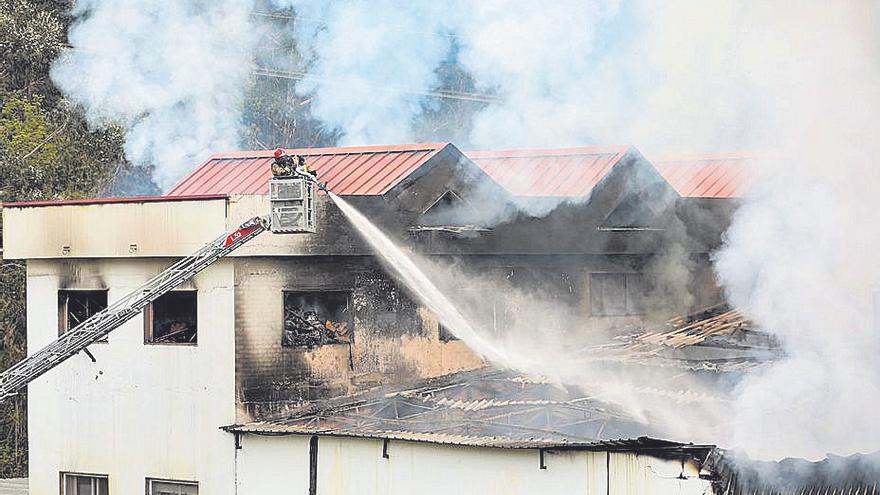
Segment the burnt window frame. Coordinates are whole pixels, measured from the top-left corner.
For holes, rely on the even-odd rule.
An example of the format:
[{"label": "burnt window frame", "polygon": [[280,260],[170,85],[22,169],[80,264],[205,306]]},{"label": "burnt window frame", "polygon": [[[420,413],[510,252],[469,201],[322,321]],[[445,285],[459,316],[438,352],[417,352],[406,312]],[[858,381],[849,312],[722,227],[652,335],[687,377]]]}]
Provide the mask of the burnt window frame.
[{"label": "burnt window frame", "polygon": [[152,477],[147,477],[145,480],[145,495],[156,495],[153,491],[153,483],[156,482],[161,483],[181,485],[195,487],[197,495],[200,491],[200,485],[198,481],[188,480],[171,479]]},{"label": "burnt window frame", "polygon": [[[102,495],[109,495],[109,475],[104,474],[88,473],[65,471],[61,471],[59,474],[59,491],[60,495],[80,495],[75,493],[68,493],[66,483],[68,477],[74,477],[89,478],[97,480],[106,480],[107,484],[107,491]],[[98,495],[101,495],[100,491],[97,491]]]},{"label": "burnt window frame", "polygon": [[[355,319],[354,294],[354,290],[346,288],[335,288],[330,288],[282,289],[282,296],[281,327],[281,338],[280,345],[282,349],[300,350],[305,349],[307,350],[325,346],[342,345],[349,346],[353,345],[355,337],[354,326]],[[345,295],[345,301],[348,313],[348,342],[330,342],[314,346],[300,345],[285,345],[284,342],[286,308],[289,295],[304,294],[317,294],[319,293],[333,293]]]},{"label": "burnt window frame", "polygon": [[[649,278],[646,274],[638,272],[591,272],[589,275],[589,281],[590,315],[596,317],[618,317],[641,316],[646,314],[645,302],[646,294],[648,290]],[[611,277],[614,276],[623,276],[623,312],[611,312],[604,308],[604,303],[602,311],[598,311],[595,297],[595,285],[594,280],[599,277]],[[637,297],[635,293],[631,291],[631,287],[635,285],[640,285],[643,293]],[[635,281],[640,279],[640,283]]]},{"label": "burnt window frame", "polygon": [[156,341],[153,336],[154,318],[154,305],[156,301],[152,301],[146,305],[143,311],[144,327],[144,345],[151,345],[188,346],[198,346],[199,322],[199,298],[197,289],[179,289],[170,291],[164,294],[157,299],[173,294],[186,293],[190,293],[194,296],[195,341],[191,342]]},{"label": "burnt window frame", "polygon": [[[58,316],[58,336],[60,337],[76,326],[70,328],[68,315],[69,311],[69,295],[67,300],[62,302],[62,295],[73,293],[103,293],[105,298],[104,307],[89,316],[93,316],[109,306],[109,288],[59,288],[57,292]],[[105,337],[94,342],[98,343],[107,343],[109,338]]]}]

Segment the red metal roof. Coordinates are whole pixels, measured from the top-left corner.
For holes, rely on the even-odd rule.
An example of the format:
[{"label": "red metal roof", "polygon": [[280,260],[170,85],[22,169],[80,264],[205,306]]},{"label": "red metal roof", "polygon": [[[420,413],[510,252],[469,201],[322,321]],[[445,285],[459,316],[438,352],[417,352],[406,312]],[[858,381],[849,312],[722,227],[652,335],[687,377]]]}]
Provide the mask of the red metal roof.
[{"label": "red metal roof", "polygon": [[[548,149],[528,149],[493,151],[469,151],[464,154],[510,193],[517,196],[550,196],[579,197],[588,195],[631,148],[627,146],[612,147],[583,147]],[[319,179],[327,183],[331,190],[341,195],[381,195],[391,189],[442,150],[449,143],[429,143],[404,145],[333,148],[293,149],[288,152],[307,157],[310,166],[317,170]],[[659,172],[682,197],[728,198],[742,196],[747,184],[746,156],[741,154],[711,154],[691,156],[660,157],[652,162]],[[273,151],[233,152],[215,154],[182,180],[166,194],[172,197],[211,194],[266,194]]]},{"label": "red metal roof", "polygon": [[549,149],[528,149],[497,151],[470,151],[464,153],[499,184],[515,196],[555,196],[576,197],[588,195],[593,189],[621,159],[630,148],[624,147],[584,147]]},{"label": "red metal roof", "polygon": [[165,196],[102,198],[68,200],[46,201],[18,202],[10,202],[2,203],[2,207],[35,207],[54,206],[77,205],[85,205],[127,203],[159,202],[178,201],[203,200],[225,199],[228,198],[226,194],[198,194],[194,195],[182,195],[170,197]]},{"label": "red metal roof", "polygon": [[669,157],[659,157],[651,161],[655,167],[680,195],[685,197],[731,198],[742,197],[748,185],[747,156],[740,154],[706,154],[704,155]]},{"label": "red metal roof", "polygon": [[[326,183],[333,192],[340,195],[381,195],[388,191],[442,150],[449,143],[424,143],[411,145],[326,148],[292,149],[287,152],[306,157],[311,168],[317,171],[319,180]],[[267,194],[273,150],[269,151],[220,153],[213,155],[193,172],[185,177],[166,194],[169,196],[216,193],[231,194]]]}]

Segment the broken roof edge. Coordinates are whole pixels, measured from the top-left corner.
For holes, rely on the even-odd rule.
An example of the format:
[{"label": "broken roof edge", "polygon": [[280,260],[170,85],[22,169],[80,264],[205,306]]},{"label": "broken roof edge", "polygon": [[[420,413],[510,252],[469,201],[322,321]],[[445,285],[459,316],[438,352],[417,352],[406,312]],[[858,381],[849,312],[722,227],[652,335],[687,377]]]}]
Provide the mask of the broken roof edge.
[{"label": "broken roof edge", "polygon": [[569,442],[557,439],[536,438],[532,439],[520,439],[502,436],[458,435],[444,433],[422,432],[413,432],[394,430],[365,430],[355,431],[339,429],[272,424],[261,421],[244,424],[236,424],[219,427],[223,431],[239,434],[252,434],[266,436],[290,436],[294,435],[307,436],[315,435],[342,438],[350,438],[405,441],[409,442],[470,447],[509,449],[515,450],[521,449],[567,450],[614,452],[668,453],[700,452],[705,456],[717,446],[677,442],[644,436],[633,439],[600,440],[589,442]]}]

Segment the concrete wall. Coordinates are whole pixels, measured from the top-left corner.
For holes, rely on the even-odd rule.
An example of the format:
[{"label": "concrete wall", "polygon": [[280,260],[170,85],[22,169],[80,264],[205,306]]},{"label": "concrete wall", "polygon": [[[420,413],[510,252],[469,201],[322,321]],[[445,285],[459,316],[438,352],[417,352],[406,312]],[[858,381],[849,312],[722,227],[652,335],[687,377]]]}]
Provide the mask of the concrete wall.
[{"label": "concrete wall", "polygon": [[[317,493],[324,495],[361,494],[403,495],[492,494],[505,495],[554,493],[599,495],[700,494],[712,493],[709,481],[699,480],[697,468],[691,463],[626,453],[609,453],[577,451],[546,452],[545,459],[546,469],[539,469],[539,451],[466,447],[390,440],[387,459],[382,457],[383,441],[375,439],[321,437],[318,442]],[[266,437],[244,435],[237,455],[236,472],[238,495],[260,495],[270,493],[309,493],[309,436]]]},{"label": "concrete wall", "polygon": [[[93,364],[85,354],[78,354],[30,384],[28,391],[30,494],[59,494],[59,472],[66,471],[109,475],[111,494],[135,494],[144,492],[145,477],[199,481],[202,494],[232,494],[234,453],[230,436],[217,428],[234,422],[233,261],[224,259],[197,276],[183,288],[198,289],[198,345],[144,345],[143,318],[138,316],[110,334],[108,343],[95,343],[89,348],[98,361]],[[57,338],[57,291],[61,288],[108,288],[111,303],[165,267],[167,262],[154,260],[88,260],[46,261],[28,261],[27,311],[29,353]]]},{"label": "concrete wall", "polygon": [[226,199],[207,200],[109,203],[105,204],[79,204],[27,207],[3,207],[4,241],[4,259],[62,258],[157,257],[187,255],[226,232]]}]

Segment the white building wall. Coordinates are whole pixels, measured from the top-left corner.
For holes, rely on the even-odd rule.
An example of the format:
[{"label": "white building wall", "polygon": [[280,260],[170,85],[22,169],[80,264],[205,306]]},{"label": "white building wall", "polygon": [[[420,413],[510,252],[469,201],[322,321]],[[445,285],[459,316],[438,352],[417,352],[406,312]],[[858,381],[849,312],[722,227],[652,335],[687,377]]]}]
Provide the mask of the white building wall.
[{"label": "white building wall", "polygon": [[[682,477],[682,463],[647,456],[613,453],[597,452],[574,451],[546,452],[545,459],[546,469],[539,469],[539,451],[450,446],[415,442],[390,441],[388,459],[382,458],[382,440],[322,436],[319,440],[317,493],[322,495],[363,494],[437,495],[460,494],[585,494],[589,495],[624,494],[643,495],[663,493],[693,495],[711,493],[708,481],[698,479],[692,466],[687,466]],[[236,464],[239,495],[258,495],[270,493],[309,493],[309,436],[267,437],[243,434]]]},{"label": "white building wall", "polygon": [[226,222],[227,201],[222,199],[192,201],[124,202],[104,204],[62,204],[50,206],[6,207],[2,209],[3,215],[5,259],[100,258],[186,256],[227,231]]},{"label": "white building wall", "polygon": [[613,453],[609,463],[610,495],[649,494],[655,493],[682,494],[691,494],[695,495],[712,493],[709,483],[698,479],[699,470],[695,463],[661,459],[646,455],[639,455],[631,453]]},{"label": "white building wall", "polygon": [[[231,435],[217,428],[234,422],[234,339],[233,268],[231,260],[223,260],[204,271],[183,287],[198,289],[198,344],[194,346],[144,345],[143,318],[138,316],[109,335],[109,343],[97,343],[88,347],[98,361],[94,363],[82,352],[30,384],[28,393],[30,494],[59,494],[59,472],[66,471],[109,475],[111,494],[144,494],[146,477],[199,481],[201,494],[231,494],[233,490],[234,453]],[[28,349],[30,353],[57,338],[57,292],[59,288],[109,288],[108,300],[111,304],[165,267],[171,260],[37,261],[28,261],[27,311],[28,323]]]}]

